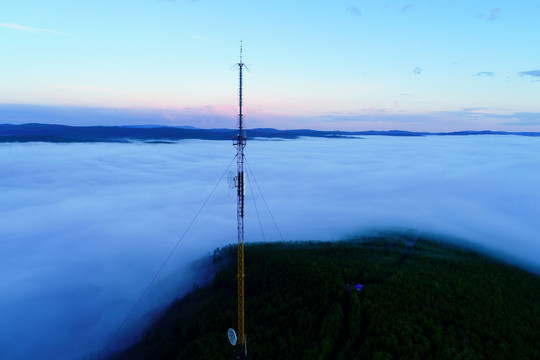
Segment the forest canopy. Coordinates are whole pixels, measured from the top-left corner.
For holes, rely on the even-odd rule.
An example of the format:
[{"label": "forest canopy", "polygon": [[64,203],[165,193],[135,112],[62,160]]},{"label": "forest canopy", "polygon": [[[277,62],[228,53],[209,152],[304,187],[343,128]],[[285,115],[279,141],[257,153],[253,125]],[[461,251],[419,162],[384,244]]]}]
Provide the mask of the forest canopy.
[{"label": "forest canopy", "polygon": [[[540,280],[538,276],[466,249],[426,239],[395,235],[339,242],[290,242],[247,244],[245,248],[246,270],[246,326],[248,357],[259,359],[428,359],[525,359],[540,358]],[[228,341],[227,328],[236,328],[237,314],[235,245],[214,251],[214,262],[222,266],[209,286],[197,289],[173,304],[151,329],[144,332],[142,341],[112,359],[234,359],[235,351]],[[359,292],[353,285],[364,285]]]}]

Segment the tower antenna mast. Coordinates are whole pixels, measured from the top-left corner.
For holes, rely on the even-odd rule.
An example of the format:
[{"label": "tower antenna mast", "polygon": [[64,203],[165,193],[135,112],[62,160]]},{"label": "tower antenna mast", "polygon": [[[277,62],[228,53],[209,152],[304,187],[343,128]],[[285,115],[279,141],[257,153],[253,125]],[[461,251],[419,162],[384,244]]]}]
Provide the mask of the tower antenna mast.
[{"label": "tower antenna mast", "polygon": [[235,183],[237,188],[237,219],[238,241],[237,251],[238,253],[237,275],[238,287],[238,339],[237,348],[240,359],[246,359],[247,353],[244,324],[245,316],[244,287],[244,280],[245,276],[244,269],[244,208],[245,186],[244,159],[244,149],[246,145],[246,139],[243,128],[242,98],[243,94],[242,73],[244,65],[242,61],[242,40],[240,46],[240,60],[237,64],[239,71],[239,103],[238,126],[238,133],[233,144],[237,150],[237,174]]}]

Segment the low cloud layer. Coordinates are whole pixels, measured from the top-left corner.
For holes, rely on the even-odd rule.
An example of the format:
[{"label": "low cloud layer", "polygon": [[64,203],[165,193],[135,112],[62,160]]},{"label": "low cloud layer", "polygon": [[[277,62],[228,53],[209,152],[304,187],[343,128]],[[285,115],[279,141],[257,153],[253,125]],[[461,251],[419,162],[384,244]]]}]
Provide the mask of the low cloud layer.
[{"label": "low cloud layer", "polygon": [[[44,352],[52,359],[72,359],[100,352],[175,244],[234,156],[234,149],[229,142],[186,141],[171,145],[141,144],[2,144],[0,162],[3,172],[0,182],[0,231],[3,235],[0,250],[2,264],[0,305],[4,314],[0,320],[0,357],[12,359],[36,358]],[[370,137],[363,139],[304,139],[289,141],[251,141],[246,148],[247,159],[282,234],[286,240],[324,240],[354,237],[371,229],[389,227],[408,228],[462,238],[520,261],[527,266],[540,267],[540,244],[537,239],[540,210],[540,166],[538,159],[540,144],[533,138],[511,136],[431,137],[414,138]],[[127,327],[147,320],[152,311],[188,291],[197,279],[189,264],[216,248],[236,241],[236,195],[223,179],[203,211]],[[263,240],[255,211],[255,201],[258,207],[266,240],[280,240],[279,234],[265,209],[263,200],[256,188],[247,191],[246,241]],[[248,185],[254,185],[254,178],[249,176]],[[140,337],[140,329],[131,334]]]},{"label": "low cloud layer", "polygon": [[[341,112],[323,113],[311,116],[289,116],[270,113],[254,109],[249,109],[250,116],[247,120],[247,128],[303,129],[359,131],[368,130],[405,130],[412,131],[445,132],[469,130],[517,131],[540,131],[540,120],[531,121],[535,117],[540,119],[540,113],[528,112],[517,112],[506,108],[501,115],[501,109],[485,107],[486,111],[472,113],[466,110],[435,111],[415,113],[397,112],[393,107],[362,108],[351,112]],[[231,119],[235,118],[238,109],[233,106],[206,106],[190,108],[168,109],[136,109],[84,107],[0,104],[0,122],[9,124],[42,123],[82,126],[162,125],[169,126],[191,126],[199,128],[231,128]],[[421,67],[416,67],[411,72],[416,76],[423,76]],[[399,96],[413,98],[408,94],[400,94]],[[535,71],[528,72],[530,76],[534,76]]]}]

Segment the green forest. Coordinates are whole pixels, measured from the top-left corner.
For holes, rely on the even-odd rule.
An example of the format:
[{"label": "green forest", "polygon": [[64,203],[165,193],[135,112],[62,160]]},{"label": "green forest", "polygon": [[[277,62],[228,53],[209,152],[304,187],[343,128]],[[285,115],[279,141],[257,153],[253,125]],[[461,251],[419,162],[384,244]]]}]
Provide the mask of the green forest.
[{"label": "green forest", "polygon": [[[289,242],[245,244],[246,288],[246,333],[248,358],[261,359],[540,359],[540,277],[468,249],[428,239],[394,235],[337,242]],[[142,341],[111,359],[235,359],[235,349],[228,341],[227,328],[236,328],[237,316],[236,269],[236,245],[214,251],[214,262],[222,266],[209,286],[197,289],[175,302],[149,330],[142,331]],[[357,284],[364,285],[360,292],[354,288]]]}]

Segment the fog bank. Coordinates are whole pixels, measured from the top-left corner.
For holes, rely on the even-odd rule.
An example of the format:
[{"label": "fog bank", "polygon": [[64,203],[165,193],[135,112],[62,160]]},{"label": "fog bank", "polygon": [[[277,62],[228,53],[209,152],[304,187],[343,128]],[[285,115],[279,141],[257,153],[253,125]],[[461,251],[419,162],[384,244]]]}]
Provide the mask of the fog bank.
[{"label": "fog bank", "polygon": [[[0,357],[14,359],[36,358],[45,353],[52,359],[72,359],[99,353],[115,331],[191,221],[236,153],[231,143],[214,141],[183,141],[176,144],[0,144],[0,208],[1,258],[0,305],[4,314],[0,320]],[[371,136],[361,139],[305,139],[285,141],[250,141],[246,148],[246,159],[285,240],[320,240],[349,238],[374,228],[401,227],[459,237],[519,259],[526,265],[540,266],[540,244],[538,237],[540,214],[540,143],[537,139],[515,136],[468,136],[388,137]],[[236,192],[229,188],[225,176],[202,212],[132,319],[138,321],[146,318],[151,311],[190,290],[197,278],[188,265],[217,247],[236,242]],[[246,241],[281,240],[256,188],[246,190]],[[263,238],[255,210],[256,203],[264,232]],[[248,171],[250,186],[255,184]]]}]

